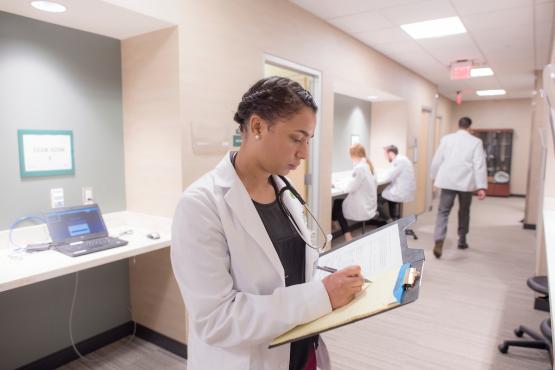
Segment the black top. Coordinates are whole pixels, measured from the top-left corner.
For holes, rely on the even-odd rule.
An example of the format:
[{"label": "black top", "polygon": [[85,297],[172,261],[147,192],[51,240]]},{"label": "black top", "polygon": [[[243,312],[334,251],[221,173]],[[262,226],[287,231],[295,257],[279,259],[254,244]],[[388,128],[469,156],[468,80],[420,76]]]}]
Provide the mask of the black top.
[{"label": "black top", "polygon": [[[295,230],[288,218],[280,207],[276,199],[275,201],[269,204],[261,204],[253,201],[277,253],[284,269],[286,286],[305,283],[305,243]],[[314,336],[291,343],[290,360],[289,370],[303,370],[308,357],[309,350],[312,349],[317,341],[318,337]]]},{"label": "black top", "polygon": [[[305,250],[306,246],[304,241],[296,231],[291,222],[280,206],[276,198],[271,204],[264,204],[253,202],[278,255],[284,270],[286,286],[300,284],[305,282]],[[318,336],[314,336],[297,341],[291,343],[289,370],[303,370],[307,361],[309,352],[318,342]],[[276,197],[278,193],[277,185],[276,185],[272,176],[269,179],[276,193]],[[231,163],[235,166],[235,157],[238,152],[230,152]]]}]

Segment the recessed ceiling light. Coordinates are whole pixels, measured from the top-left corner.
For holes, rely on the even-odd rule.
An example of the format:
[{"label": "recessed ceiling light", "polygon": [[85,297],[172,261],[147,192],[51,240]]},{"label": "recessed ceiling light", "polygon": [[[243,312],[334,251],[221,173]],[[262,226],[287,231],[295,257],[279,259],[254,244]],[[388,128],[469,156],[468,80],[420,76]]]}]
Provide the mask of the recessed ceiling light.
[{"label": "recessed ceiling light", "polygon": [[44,11],[54,13],[61,13],[66,11],[66,7],[63,5],[55,2],[49,1],[31,1],[31,6],[42,11]]},{"label": "recessed ceiling light", "polygon": [[419,39],[440,37],[457,34],[466,33],[466,29],[458,17],[448,17],[439,19],[419,22],[401,25],[401,28],[414,39]]},{"label": "recessed ceiling light", "polygon": [[492,69],[488,67],[484,67],[480,68],[475,68],[471,69],[470,73],[471,77],[475,77],[492,76],[494,73]]},{"label": "recessed ceiling light", "polygon": [[371,95],[367,97],[369,100],[374,100],[378,99],[378,96],[372,95]]},{"label": "recessed ceiling light", "polygon": [[505,95],[506,93],[507,92],[503,89],[495,89],[491,90],[480,90],[476,91],[476,94],[479,96],[488,96]]}]

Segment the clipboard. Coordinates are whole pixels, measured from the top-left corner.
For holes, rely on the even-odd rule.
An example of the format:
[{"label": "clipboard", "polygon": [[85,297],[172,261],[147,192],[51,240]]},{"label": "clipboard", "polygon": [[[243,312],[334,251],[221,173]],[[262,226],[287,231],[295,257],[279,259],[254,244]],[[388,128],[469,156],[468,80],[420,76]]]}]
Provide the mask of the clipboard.
[{"label": "clipboard", "polygon": [[[268,348],[275,347],[326,332],[382,313],[412,303],[418,298],[425,258],[423,249],[414,249],[408,248],[405,231],[416,219],[416,215],[411,215],[390,223],[368,233],[355,238],[352,242],[369,236],[397,223],[398,228],[402,259],[402,265],[384,273],[377,279],[372,281],[355,300],[345,306],[311,322],[300,325],[279,336],[272,341]],[[372,302],[372,292],[377,290],[391,289],[392,296],[386,302]],[[338,248],[321,254],[321,256],[334,252],[350,244],[350,242]],[[344,310],[336,316],[334,312]],[[371,302],[373,306],[367,304]]]}]

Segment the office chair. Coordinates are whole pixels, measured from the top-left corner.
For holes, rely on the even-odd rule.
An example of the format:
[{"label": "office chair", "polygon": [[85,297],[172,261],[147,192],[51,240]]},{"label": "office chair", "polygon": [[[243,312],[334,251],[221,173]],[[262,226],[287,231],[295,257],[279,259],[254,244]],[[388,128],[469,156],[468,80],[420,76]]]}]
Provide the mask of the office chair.
[{"label": "office chair", "polygon": [[[521,325],[514,330],[514,334],[519,338],[526,334],[534,340],[514,340],[504,341],[497,347],[501,353],[507,353],[510,346],[530,348],[544,349],[548,351],[551,363],[553,364],[551,320],[546,318],[540,325],[541,334],[539,334],[533,330],[525,326]],[[546,276],[536,276],[528,279],[527,282],[528,287],[535,291],[546,295],[541,299],[547,299],[548,303],[548,282]],[[535,304],[535,308],[538,309],[537,304]]]},{"label": "office chair", "polygon": [[[418,237],[414,231],[414,230],[410,228],[406,228],[405,231],[405,235],[410,236],[412,236],[415,241],[416,239],[417,241]],[[401,203],[397,203],[396,206],[397,208],[396,213],[397,215],[401,215],[403,210],[403,204]],[[395,218],[393,219],[395,220],[399,219],[397,218],[399,217]]]}]

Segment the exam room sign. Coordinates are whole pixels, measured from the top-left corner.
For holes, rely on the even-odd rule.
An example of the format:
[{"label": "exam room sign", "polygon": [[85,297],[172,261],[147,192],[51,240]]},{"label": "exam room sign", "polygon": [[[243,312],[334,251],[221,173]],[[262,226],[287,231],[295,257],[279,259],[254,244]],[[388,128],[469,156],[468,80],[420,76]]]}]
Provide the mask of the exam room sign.
[{"label": "exam room sign", "polygon": [[73,139],[72,131],[64,130],[18,130],[18,134],[20,174],[21,177],[51,176],[54,175],[74,175]]}]

